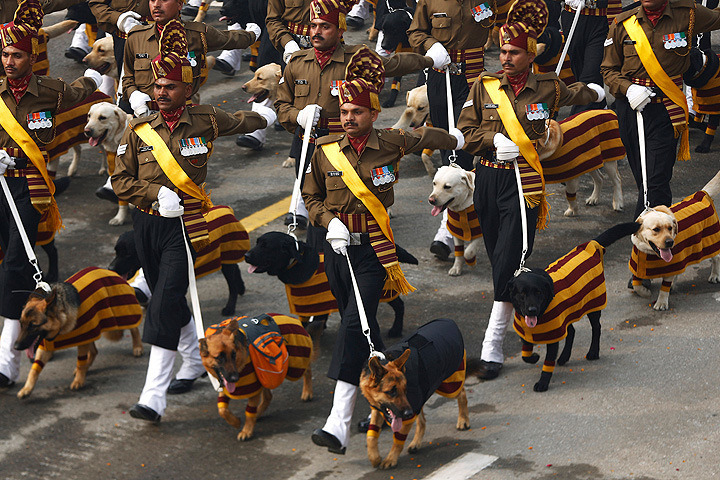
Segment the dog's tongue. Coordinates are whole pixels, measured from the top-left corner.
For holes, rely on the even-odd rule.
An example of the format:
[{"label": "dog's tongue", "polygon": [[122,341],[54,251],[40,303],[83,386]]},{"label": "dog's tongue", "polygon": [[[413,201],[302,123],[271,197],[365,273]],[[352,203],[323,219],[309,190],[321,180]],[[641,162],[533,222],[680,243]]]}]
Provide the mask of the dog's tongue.
[{"label": "dog's tongue", "polygon": [[254,273],[257,268],[257,266],[249,264],[248,265],[248,273]]},{"label": "dog's tongue", "polygon": [[391,427],[392,431],[396,433],[401,431],[403,423],[401,418],[390,413],[390,414],[392,418],[391,423]]},{"label": "dog's tongue", "polygon": [[251,98],[247,100],[247,103],[251,103],[255,101],[258,97],[258,94],[253,94]]},{"label": "dog's tongue", "polygon": [[440,214],[442,211],[441,207],[435,206],[432,207],[431,214],[432,216],[436,216]]},{"label": "dog's tongue", "polygon": [[233,394],[235,390],[236,387],[234,383],[228,383],[223,377],[224,386],[228,393]]},{"label": "dog's tongue", "polygon": [[530,328],[534,328],[537,324],[537,317],[535,316],[525,316],[525,322],[527,327]]},{"label": "dog's tongue", "polygon": [[98,138],[90,137],[88,141],[89,145],[93,147],[97,146],[99,144],[99,140]]},{"label": "dog's tongue", "polygon": [[673,257],[672,253],[670,249],[659,249],[661,258],[666,262],[670,262],[671,261]]}]

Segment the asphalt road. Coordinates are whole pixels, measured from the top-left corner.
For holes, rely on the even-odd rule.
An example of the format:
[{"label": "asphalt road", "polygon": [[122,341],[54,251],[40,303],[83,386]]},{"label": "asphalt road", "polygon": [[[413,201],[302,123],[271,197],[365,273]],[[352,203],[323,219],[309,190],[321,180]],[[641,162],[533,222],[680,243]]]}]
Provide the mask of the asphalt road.
[{"label": "asphalt road", "polygon": [[[33,395],[23,402],[15,397],[18,387],[0,392],[0,476],[7,479],[41,478],[184,479],[209,478],[274,479],[371,479],[468,478],[489,480],[704,479],[717,477],[719,429],[717,347],[712,332],[717,330],[719,287],[706,282],[710,269],[707,263],[693,266],[676,282],[667,312],[654,312],[646,301],[627,292],[630,239],[612,245],[605,254],[608,306],[604,311],[600,361],[584,361],[590,335],[587,320],[578,321],[576,345],[570,364],[557,368],[548,393],[532,392],[541,368],[521,362],[519,337],[508,331],[504,347],[507,358],[500,378],[487,383],[468,378],[471,430],[455,431],[456,403],[436,396],[426,404],[428,427],[422,448],[414,455],[403,454],[394,471],[375,471],[366,458],[363,435],[354,433],[346,456],[336,456],[310,443],[310,432],[322,425],[331,405],[333,384],[325,376],[340,317],[332,314],[314,365],[315,398],[309,403],[299,402],[301,384],[286,384],[275,390],[273,404],[257,425],[255,438],[242,444],[234,440],[237,432],[216,414],[215,395],[205,379],[190,394],[172,397],[159,427],[129,417],[127,410],[139,398],[149,357],[133,358],[128,336],[117,345],[100,340],[99,353],[82,391],[69,391],[75,360],[73,351],[60,351],[44,370]],[[403,267],[418,291],[406,297],[405,332],[437,317],[451,317],[461,326],[469,359],[478,357],[493,297],[488,260],[480,255],[477,266],[454,278],[446,275],[451,263],[437,261],[428,249],[438,223],[425,200],[432,187],[418,157],[409,156],[402,165],[402,178],[396,188],[393,227],[397,240],[421,261],[419,265]],[[281,168],[292,138],[286,132],[271,132],[265,150],[256,153],[235,147],[234,138],[219,139],[207,176],[215,202],[232,206],[240,219],[291,195],[292,170]],[[56,236],[62,279],[89,265],[106,266],[112,257],[115,238],[131,226],[109,227],[115,208],[92,194],[105,179],[97,175],[100,153],[86,145],[78,174],[58,201],[67,227]],[[551,219],[549,229],[538,233],[529,265],[542,267],[614,224],[631,220],[636,189],[625,160],[620,162],[626,211],[612,212],[608,185],[597,207],[581,206],[578,217],[564,218],[564,193],[559,185],[550,186]],[[238,304],[238,315],[288,311],[283,286],[276,278],[244,273],[247,291]],[[719,167],[717,143],[713,152],[676,165],[672,187],[676,201],[699,190]],[[240,85],[251,77],[246,65],[233,79],[212,71],[201,100],[228,109],[249,109]],[[198,280],[205,324],[219,322],[227,291],[221,275],[217,274]],[[71,81],[84,70],[62,55],[71,38],[67,34],[51,42],[51,73]],[[401,114],[402,105],[382,111],[378,126],[391,126]],[[279,218],[250,233],[252,241],[266,231],[286,231]],[[379,316],[384,332],[393,321],[390,307],[380,306]],[[581,179],[580,202],[591,193],[590,178]],[[367,402],[359,398],[355,421],[368,414]],[[390,447],[390,433],[381,434],[381,452]],[[700,143],[701,132],[691,131],[691,148]],[[362,42],[361,32],[350,32],[348,42]],[[488,53],[489,68],[496,68],[496,51]],[[245,402],[235,401],[230,406],[240,415]],[[406,77],[403,92],[416,83],[413,77]],[[64,158],[59,173],[64,176],[70,159]],[[31,364],[23,361],[21,378],[25,377]],[[46,25],[62,17],[56,13],[46,19]],[[218,19],[215,8],[209,18]]]}]

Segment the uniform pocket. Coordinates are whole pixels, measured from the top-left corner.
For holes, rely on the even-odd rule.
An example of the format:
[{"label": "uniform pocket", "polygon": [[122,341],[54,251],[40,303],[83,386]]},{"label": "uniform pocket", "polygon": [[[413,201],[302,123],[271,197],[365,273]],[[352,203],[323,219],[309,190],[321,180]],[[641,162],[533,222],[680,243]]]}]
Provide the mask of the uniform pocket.
[{"label": "uniform pocket", "polygon": [[310,91],[310,85],[308,84],[296,84],[295,86],[294,93],[296,97],[305,97],[309,95]]},{"label": "uniform pocket", "polygon": [[631,57],[637,57],[638,55],[637,51],[634,44],[624,44],[623,47],[623,53],[624,57],[628,58]]},{"label": "uniform pocket", "polygon": [[146,58],[135,59],[134,65],[135,69],[135,84],[138,88],[153,85],[154,80],[151,68],[151,64],[150,59]]},{"label": "uniform pocket", "polygon": [[432,28],[431,33],[433,37],[437,40],[441,42],[445,42],[450,40],[452,33],[452,18],[448,17],[432,17]]},{"label": "uniform pocket", "polygon": [[340,176],[335,176],[331,177],[326,177],[325,181],[326,195],[325,203],[328,208],[332,210],[339,210],[343,208],[351,195],[347,186]]}]

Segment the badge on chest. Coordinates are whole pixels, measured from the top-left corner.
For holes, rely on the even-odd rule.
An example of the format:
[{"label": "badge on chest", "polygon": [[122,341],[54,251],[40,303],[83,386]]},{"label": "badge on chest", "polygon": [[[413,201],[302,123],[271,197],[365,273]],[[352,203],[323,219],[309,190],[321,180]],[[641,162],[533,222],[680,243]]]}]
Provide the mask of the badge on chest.
[{"label": "badge on chest", "polygon": [[684,47],[687,47],[688,44],[685,32],[680,32],[678,33],[669,34],[663,36],[663,40],[664,48],[669,50],[672,49]]},{"label": "badge on chest", "polygon": [[52,115],[50,111],[46,111],[42,112],[38,112],[27,115],[27,125],[30,130],[36,130],[40,129],[51,128],[53,124],[52,121]]},{"label": "badge on chest", "polygon": [[472,14],[475,21],[479,22],[492,16],[493,12],[490,7],[487,3],[483,3],[472,8]]},{"label": "badge on chest", "polygon": [[528,120],[545,120],[550,118],[550,112],[547,103],[541,103],[537,104],[526,104],[526,114]]},{"label": "badge on chest", "polygon": [[396,178],[393,165],[389,165],[383,167],[375,168],[371,170],[372,182],[376,187],[382,185],[395,182]]},{"label": "badge on chest", "polygon": [[197,65],[197,60],[195,52],[191,52],[193,51],[189,52],[188,53],[187,58],[192,68],[195,68]]},{"label": "badge on chest", "polygon": [[190,138],[180,139],[180,152],[182,156],[193,156],[203,154],[207,154],[209,150],[208,148],[206,139],[203,137],[194,137]]},{"label": "badge on chest", "polygon": [[342,80],[332,80],[331,83],[331,95],[334,96],[338,96],[339,94],[339,89],[341,85],[346,81]]}]

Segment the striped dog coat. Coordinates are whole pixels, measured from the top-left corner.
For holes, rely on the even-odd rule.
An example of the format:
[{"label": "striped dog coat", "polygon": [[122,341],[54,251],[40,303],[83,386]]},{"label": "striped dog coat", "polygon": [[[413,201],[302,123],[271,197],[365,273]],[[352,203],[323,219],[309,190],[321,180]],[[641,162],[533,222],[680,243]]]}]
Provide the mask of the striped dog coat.
[{"label": "striped dog coat", "polygon": [[[469,242],[482,236],[482,231],[477,214],[473,205],[464,210],[459,212],[447,209],[447,228],[452,236],[464,242]],[[454,257],[459,257],[464,256],[464,244],[455,245]],[[466,259],[466,263],[473,267],[476,263],[475,257],[470,260]]]},{"label": "striped dog coat", "polygon": [[235,218],[232,208],[225,206],[215,206],[203,215],[207,223],[210,243],[198,252],[195,262],[195,272],[197,279],[220,269],[223,264],[232,264],[241,262],[250,247],[249,235],[240,221]]}]

